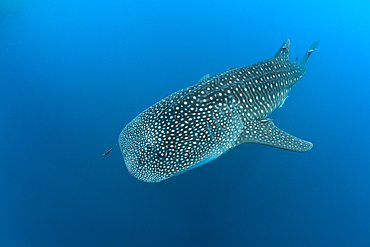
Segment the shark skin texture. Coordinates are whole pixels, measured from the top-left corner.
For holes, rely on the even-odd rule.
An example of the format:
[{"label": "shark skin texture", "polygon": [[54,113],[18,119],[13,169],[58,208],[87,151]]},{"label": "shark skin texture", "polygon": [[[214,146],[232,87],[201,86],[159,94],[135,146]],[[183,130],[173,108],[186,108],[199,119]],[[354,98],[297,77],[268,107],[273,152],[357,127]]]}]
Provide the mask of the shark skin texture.
[{"label": "shark skin texture", "polygon": [[306,74],[305,63],[320,41],[317,41],[311,45],[300,63],[289,61],[290,42],[288,38],[273,57],[253,64],[237,68],[233,68],[213,76],[205,75],[194,85],[174,93],[145,110],[130,122],[120,133],[118,141],[126,166],[131,175],[142,181],[156,183],[182,173],[211,161],[235,147],[244,143],[255,143],[298,152],[305,152],[314,147],[312,143],[295,137],[277,128],[267,116],[276,109],[282,106],[288,94],[297,82]]}]

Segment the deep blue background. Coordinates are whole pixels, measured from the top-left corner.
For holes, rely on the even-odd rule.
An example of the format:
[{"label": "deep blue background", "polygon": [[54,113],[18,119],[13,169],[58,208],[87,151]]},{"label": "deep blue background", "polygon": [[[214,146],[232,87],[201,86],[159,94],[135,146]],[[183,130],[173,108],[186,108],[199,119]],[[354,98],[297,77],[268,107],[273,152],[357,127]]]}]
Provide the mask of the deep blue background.
[{"label": "deep blue background", "polygon": [[[369,109],[370,1],[151,1],[138,0],[124,1],[113,0],[103,1],[39,1],[25,0],[4,2],[0,13],[0,246],[214,246],[370,246],[370,214]],[[118,148],[105,158],[100,156],[115,144],[122,128],[143,110],[171,93],[196,83],[205,74],[213,75],[229,68],[241,66],[269,58],[276,52],[286,38],[291,38],[291,60],[302,56],[313,42],[320,39],[320,44],[307,63],[307,74],[292,91],[283,107],[270,116],[279,128],[314,143],[314,148],[306,153],[296,153],[264,146],[249,144],[239,146],[213,162],[158,184],[147,184],[134,179],[127,171]]]}]

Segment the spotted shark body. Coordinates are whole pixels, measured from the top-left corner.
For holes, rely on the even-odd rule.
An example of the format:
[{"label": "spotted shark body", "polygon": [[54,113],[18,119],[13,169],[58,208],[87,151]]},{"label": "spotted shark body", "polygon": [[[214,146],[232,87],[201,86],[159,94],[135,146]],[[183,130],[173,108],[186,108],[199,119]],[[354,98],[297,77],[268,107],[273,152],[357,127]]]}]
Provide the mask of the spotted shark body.
[{"label": "spotted shark body", "polygon": [[311,46],[300,63],[288,61],[289,57],[290,41],[287,39],[278,51],[272,58],[250,65],[231,69],[211,77],[207,76],[202,77],[197,84],[181,90],[167,97],[141,113],[126,126],[119,135],[119,144],[125,162],[129,172],[138,179],[147,182],[159,182],[199,166],[217,158],[231,149],[243,143],[258,143],[292,151],[305,152],[312,148],[312,143],[297,138],[277,128],[271,119],[266,118],[270,113],[283,104],[289,92],[298,80],[305,75],[306,71],[304,66],[308,58],[317,45],[318,41]]}]

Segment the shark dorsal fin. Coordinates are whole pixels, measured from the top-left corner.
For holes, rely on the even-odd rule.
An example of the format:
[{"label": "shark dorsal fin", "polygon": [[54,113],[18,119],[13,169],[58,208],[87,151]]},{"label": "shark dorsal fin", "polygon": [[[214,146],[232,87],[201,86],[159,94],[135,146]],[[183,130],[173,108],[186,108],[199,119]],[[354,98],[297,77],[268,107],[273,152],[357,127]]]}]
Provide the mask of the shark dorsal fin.
[{"label": "shark dorsal fin", "polygon": [[286,39],[279,50],[278,51],[273,57],[275,59],[276,59],[280,60],[285,61],[289,60],[290,41],[289,39]]},{"label": "shark dorsal fin", "polygon": [[208,73],[207,75],[205,75],[199,79],[198,83],[200,83],[206,80],[210,77]]}]

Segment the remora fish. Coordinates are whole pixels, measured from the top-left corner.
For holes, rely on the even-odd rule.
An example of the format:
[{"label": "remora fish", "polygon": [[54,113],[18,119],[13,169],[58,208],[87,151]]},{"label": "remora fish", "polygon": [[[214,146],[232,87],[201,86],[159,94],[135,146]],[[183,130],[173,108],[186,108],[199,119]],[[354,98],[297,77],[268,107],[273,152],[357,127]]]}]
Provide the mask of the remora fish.
[{"label": "remora fish", "polygon": [[308,50],[300,63],[288,61],[289,57],[290,42],[288,38],[275,55],[269,59],[239,68],[233,68],[211,77],[207,75],[201,78],[197,84],[181,90],[167,97],[141,113],[126,126],[119,135],[119,145],[126,165],[129,172],[138,179],[147,182],[159,182],[204,164],[215,159],[238,145],[245,143],[254,143],[267,145],[283,149],[300,152],[305,152],[311,149],[313,144],[295,137],[277,128],[272,121],[266,117],[277,108],[283,104],[289,92],[298,80],[304,76],[306,72],[304,65],[311,54],[315,49],[319,41],[315,42]]}]

